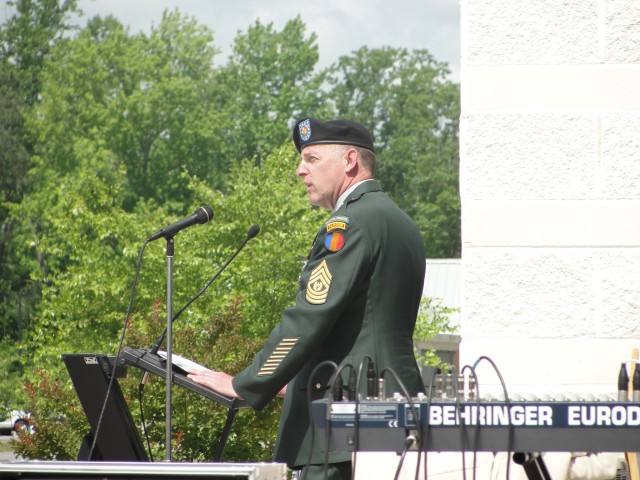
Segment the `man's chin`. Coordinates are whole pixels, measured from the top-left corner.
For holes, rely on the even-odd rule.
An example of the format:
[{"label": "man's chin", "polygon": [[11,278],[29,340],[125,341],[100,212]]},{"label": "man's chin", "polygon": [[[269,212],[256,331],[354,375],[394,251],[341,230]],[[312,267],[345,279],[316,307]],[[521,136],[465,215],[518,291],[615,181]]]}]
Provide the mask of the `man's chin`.
[{"label": "man's chin", "polygon": [[334,207],[330,205],[326,205],[326,200],[323,198],[318,196],[311,193],[309,193],[309,200],[310,204],[314,207],[322,208],[330,210]]}]

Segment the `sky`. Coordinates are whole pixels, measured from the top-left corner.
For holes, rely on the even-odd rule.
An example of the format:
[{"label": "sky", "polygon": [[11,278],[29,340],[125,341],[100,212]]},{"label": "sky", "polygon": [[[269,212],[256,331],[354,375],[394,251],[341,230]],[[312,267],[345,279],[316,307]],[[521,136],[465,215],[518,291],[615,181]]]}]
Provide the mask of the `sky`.
[{"label": "sky", "polygon": [[[459,83],[460,71],[460,11],[459,0],[279,0],[78,0],[78,4],[86,19],[98,15],[112,15],[130,28],[131,33],[142,31],[148,32],[152,25],[159,26],[163,11],[177,9],[183,14],[191,16],[214,32],[214,43],[222,52],[220,59],[221,63],[230,55],[233,41],[238,31],[244,31],[258,19],[264,24],[272,23],[276,30],[280,31],[288,20],[300,15],[307,28],[307,33],[316,33],[320,57],[318,66],[322,68],[331,65],[342,55],[347,55],[363,46],[378,48],[383,46],[402,47],[409,49],[427,49],[438,61],[447,63],[452,73],[450,79]],[[0,12],[0,21],[7,17],[5,12]]]}]

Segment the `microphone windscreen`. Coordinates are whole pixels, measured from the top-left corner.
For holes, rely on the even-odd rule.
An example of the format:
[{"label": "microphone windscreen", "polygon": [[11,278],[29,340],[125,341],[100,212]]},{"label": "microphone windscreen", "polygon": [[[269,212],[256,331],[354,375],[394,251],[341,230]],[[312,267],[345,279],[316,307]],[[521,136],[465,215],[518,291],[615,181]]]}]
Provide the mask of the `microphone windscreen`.
[{"label": "microphone windscreen", "polygon": [[259,233],[260,229],[260,227],[259,226],[254,224],[249,229],[247,233],[247,238],[250,239],[254,238]]},{"label": "microphone windscreen", "polygon": [[196,216],[199,224],[205,224],[213,218],[213,212],[212,207],[202,204],[194,213]]}]

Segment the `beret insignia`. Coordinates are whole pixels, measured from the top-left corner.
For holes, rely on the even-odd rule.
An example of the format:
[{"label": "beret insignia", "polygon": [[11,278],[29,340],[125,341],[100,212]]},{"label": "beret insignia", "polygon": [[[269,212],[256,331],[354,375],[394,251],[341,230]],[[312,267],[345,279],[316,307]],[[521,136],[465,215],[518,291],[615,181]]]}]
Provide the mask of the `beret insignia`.
[{"label": "beret insignia", "polygon": [[311,304],[321,305],[325,303],[328,293],[332,278],[325,259],[324,261],[312,271],[307,285],[306,294],[306,300]]},{"label": "beret insignia", "polygon": [[292,133],[293,141],[299,153],[303,148],[310,145],[323,144],[337,144],[358,146],[375,152],[372,135],[365,126],[356,122],[346,119],[337,119],[324,122],[313,118],[308,117],[295,123]]},{"label": "beret insignia", "polygon": [[333,231],[326,234],[324,243],[326,248],[332,252],[336,252],[342,249],[344,245],[344,236],[339,231]]},{"label": "beret insignia", "polygon": [[260,376],[271,376],[277,368],[293,348],[299,339],[299,337],[293,337],[291,338],[283,338],[264,364],[257,375]]},{"label": "beret insignia", "polygon": [[311,129],[310,120],[306,119],[299,124],[299,131],[300,137],[302,141],[307,141],[310,139],[311,135]]}]

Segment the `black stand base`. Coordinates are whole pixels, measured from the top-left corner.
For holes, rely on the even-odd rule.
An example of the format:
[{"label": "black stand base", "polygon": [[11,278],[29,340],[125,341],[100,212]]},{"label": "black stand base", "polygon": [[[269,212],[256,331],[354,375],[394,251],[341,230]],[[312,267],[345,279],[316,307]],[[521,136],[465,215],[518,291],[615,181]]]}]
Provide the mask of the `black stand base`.
[{"label": "black stand base", "polygon": [[537,453],[530,453],[518,452],[513,454],[513,459],[514,463],[521,465],[524,469],[529,480],[551,480],[551,477],[541,456]]}]

